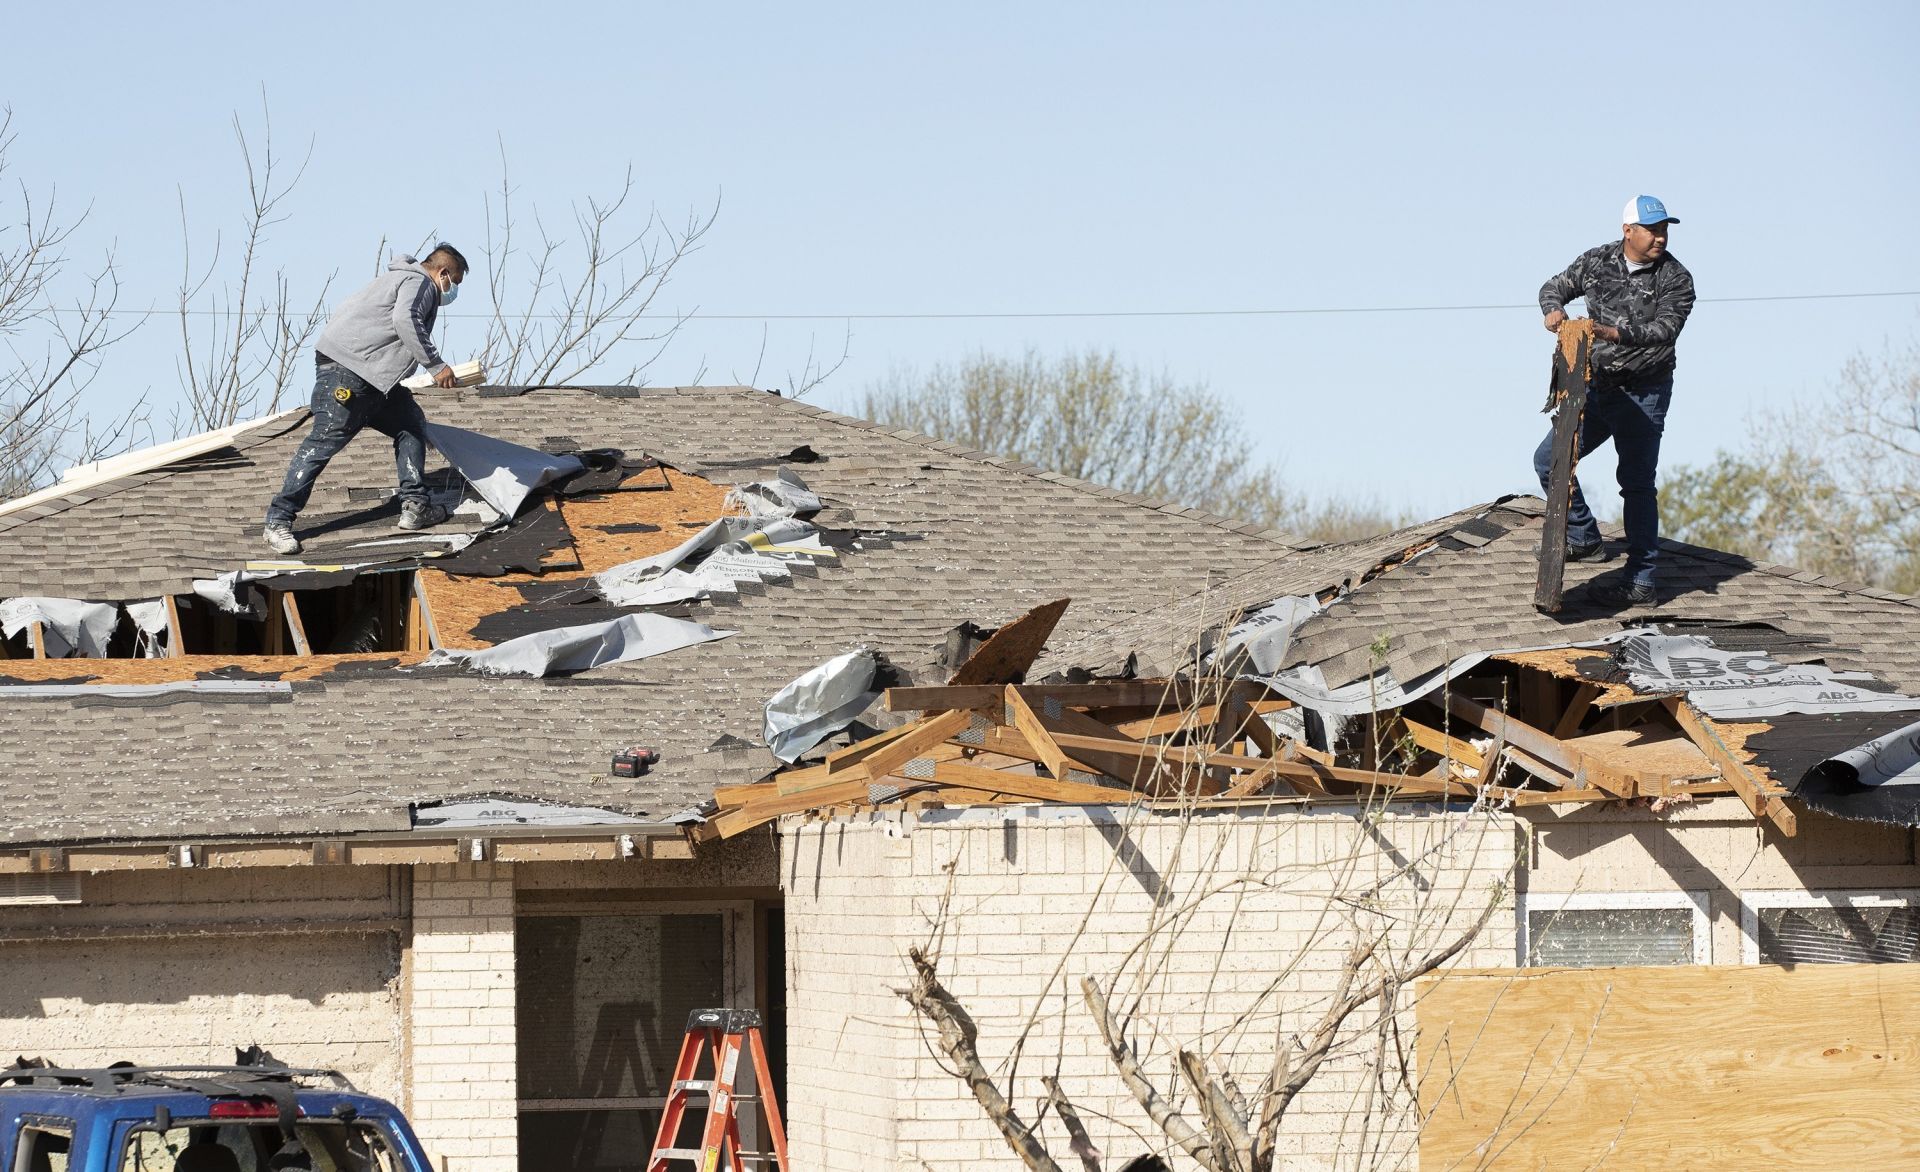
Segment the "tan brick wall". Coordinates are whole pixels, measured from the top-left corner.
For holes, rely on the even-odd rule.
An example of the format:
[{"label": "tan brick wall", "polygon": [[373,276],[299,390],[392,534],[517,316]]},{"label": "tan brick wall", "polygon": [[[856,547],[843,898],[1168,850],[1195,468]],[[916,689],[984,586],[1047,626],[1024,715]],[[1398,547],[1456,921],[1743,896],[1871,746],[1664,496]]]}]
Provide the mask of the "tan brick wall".
[{"label": "tan brick wall", "polygon": [[1659,817],[1642,808],[1580,810],[1555,818],[1534,818],[1524,886],[1531,895],[1700,892],[1708,899],[1712,963],[1742,962],[1742,903],[1762,892],[1920,889],[1914,829],[1831,818],[1801,809],[1795,838],[1753,819],[1736,798],[1709,800]]},{"label": "tan brick wall", "polygon": [[168,870],[94,873],[81,876],[83,904],[0,908],[0,1032],[9,1058],[18,1053],[72,1066],[102,1066],[119,1059],[152,1064],[229,1064],[238,1048],[258,1043],[291,1064],[337,1067],[369,1093],[398,1098],[402,1088],[400,984],[403,873],[377,867],[300,869]]},{"label": "tan brick wall", "polygon": [[[790,824],[785,830],[789,975],[789,1080],[796,1167],[825,1169],[1018,1167],[1017,1161],[966,1090],[932,1054],[913,1013],[892,991],[908,983],[907,944],[938,937],[942,978],[978,1022],[982,1057],[1029,1122],[1042,1091],[1039,1075],[1056,1071],[1112,1164],[1148,1149],[1156,1130],[1114,1075],[1082,1000],[1081,978],[1121,983],[1121,994],[1163,1033],[1134,1032],[1153,1077],[1174,1091],[1173,1045],[1207,1045],[1249,1090],[1273,1060],[1273,1018],[1238,1024],[1260,990],[1279,980],[1284,1025],[1299,1028],[1331,989],[1351,940],[1342,913],[1373,923],[1468,923],[1513,865],[1519,834],[1509,819],[1396,814],[1363,819],[1348,809],[1257,816],[1227,813],[1188,820],[1126,812],[1104,824],[1075,809],[998,816],[981,811],[884,822]],[[1376,1110],[1364,1137],[1359,1124],[1371,1083],[1354,1060],[1332,1063],[1290,1111],[1282,1147],[1296,1168],[1330,1167],[1336,1149],[1349,1161],[1370,1150],[1392,1159],[1411,1145],[1410,1119]],[[1508,907],[1462,960],[1473,965],[1511,962],[1514,920]],[[1044,1130],[1064,1166],[1074,1165],[1056,1122]],[[1380,895],[1350,903],[1329,900],[1335,889],[1353,895],[1382,882]],[[1420,883],[1397,880],[1411,862]],[[1025,1029],[1017,1070],[1009,1063]]]},{"label": "tan brick wall", "polygon": [[413,918],[406,1008],[410,1024],[408,1113],[428,1153],[453,1172],[513,1172],[517,1167],[517,1103],[514,966],[514,903],[512,867],[502,864],[424,864],[413,868]]}]

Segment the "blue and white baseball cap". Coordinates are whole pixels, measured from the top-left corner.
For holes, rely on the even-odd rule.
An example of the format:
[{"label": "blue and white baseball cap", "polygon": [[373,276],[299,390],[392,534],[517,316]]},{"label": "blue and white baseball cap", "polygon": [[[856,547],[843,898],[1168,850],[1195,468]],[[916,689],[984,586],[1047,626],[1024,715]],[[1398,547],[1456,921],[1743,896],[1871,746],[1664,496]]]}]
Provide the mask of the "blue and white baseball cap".
[{"label": "blue and white baseball cap", "polygon": [[1650,227],[1664,222],[1679,223],[1678,219],[1669,215],[1662,201],[1654,196],[1642,194],[1630,199],[1623,208],[1621,224],[1637,224]]}]

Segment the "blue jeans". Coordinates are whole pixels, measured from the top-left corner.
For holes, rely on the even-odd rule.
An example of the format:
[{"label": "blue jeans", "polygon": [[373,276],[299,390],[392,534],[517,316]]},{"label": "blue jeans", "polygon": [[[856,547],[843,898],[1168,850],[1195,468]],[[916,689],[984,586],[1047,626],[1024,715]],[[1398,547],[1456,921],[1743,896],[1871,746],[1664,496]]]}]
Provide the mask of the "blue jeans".
[{"label": "blue jeans", "polygon": [[317,365],[315,386],[310,404],[313,421],[311,432],[294,452],[279,493],[271,499],[266,522],[290,525],[309,500],[315,481],[326,466],[362,428],[370,426],[393,439],[401,501],[425,505],[430,498],[423,480],[425,450],[424,417],[409,388],[397,386],[383,393],[343,366],[326,362]]},{"label": "blue jeans", "polygon": [[[1656,474],[1665,417],[1670,405],[1673,381],[1670,374],[1612,383],[1599,375],[1592,385],[1580,425],[1577,449],[1582,459],[1610,438],[1615,442],[1627,545],[1626,576],[1635,583],[1653,585],[1658,555],[1659,526]],[[1568,515],[1568,543],[1586,545],[1601,541],[1600,529],[1575,479]],[[1536,450],[1533,464],[1544,489],[1549,489],[1553,452],[1551,431]]]}]

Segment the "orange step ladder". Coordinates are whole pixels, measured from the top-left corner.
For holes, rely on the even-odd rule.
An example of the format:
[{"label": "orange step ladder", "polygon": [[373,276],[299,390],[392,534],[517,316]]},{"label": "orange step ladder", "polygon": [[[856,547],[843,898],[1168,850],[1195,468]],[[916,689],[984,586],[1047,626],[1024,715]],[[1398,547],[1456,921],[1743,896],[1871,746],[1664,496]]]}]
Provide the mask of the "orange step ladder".
[{"label": "orange step ladder", "polygon": [[[717,1172],[724,1149],[732,1172],[745,1172],[746,1161],[788,1172],[786,1138],[766,1058],[759,1014],[752,1010],[717,1008],[696,1010],[690,1016],[652,1153],[647,1165],[648,1172],[668,1172],[671,1161],[691,1161],[698,1172]],[[772,1146],[770,1151],[743,1151],[736,1106],[743,1101],[760,1103]],[[674,1148],[691,1094],[707,1095],[707,1115],[699,1148]],[[750,1051],[757,1095],[737,1096],[734,1089],[742,1047]],[[706,1079],[695,1078],[703,1057],[712,1055],[713,1077]]]}]

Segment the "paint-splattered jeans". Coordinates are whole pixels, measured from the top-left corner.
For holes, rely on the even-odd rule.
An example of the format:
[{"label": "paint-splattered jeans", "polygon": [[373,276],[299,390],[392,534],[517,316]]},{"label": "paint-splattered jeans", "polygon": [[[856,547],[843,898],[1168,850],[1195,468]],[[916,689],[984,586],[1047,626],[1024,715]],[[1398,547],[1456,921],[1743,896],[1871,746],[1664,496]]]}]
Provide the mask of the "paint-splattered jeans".
[{"label": "paint-splattered jeans", "polygon": [[316,366],[316,380],[311,403],[313,429],[293,454],[282,487],[269,504],[266,523],[291,524],[309,500],[315,481],[333,457],[362,429],[369,426],[393,438],[400,500],[425,504],[430,497],[423,481],[425,452],[424,417],[409,388],[397,386],[383,393],[344,367],[323,361]]},{"label": "paint-splattered jeans", "polygon": [[[1625,574],[1631,581],[1653,585],[1658,554],[1659,526],[1656,475],[1665,417],[1671,402],[1673,380],[1670,374],[1622,383],[1608,383],[1603,376],[1595,377],[1582,418],[1577,449],[1582,459],[1611,437],[1615,444],[1627,547]],[[1569,544],[1589,545],[1601,541],[1599,528],[1576,479],[1568,512],[1567,533]],[[1551,431],[1535,452],[1535,468],[1544,489],[1548,489],[1553,455]]]}]

